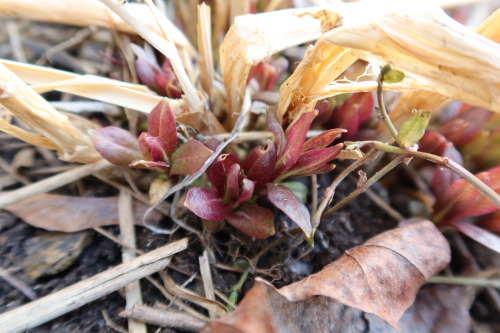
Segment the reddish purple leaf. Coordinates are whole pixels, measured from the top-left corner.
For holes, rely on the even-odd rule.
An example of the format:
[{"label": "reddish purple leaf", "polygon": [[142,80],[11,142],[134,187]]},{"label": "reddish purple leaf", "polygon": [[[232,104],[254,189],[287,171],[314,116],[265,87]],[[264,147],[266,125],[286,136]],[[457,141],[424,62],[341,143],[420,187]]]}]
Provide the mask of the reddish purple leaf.
[{"label": "reddish purple leaf", "polygon": [[222,221],[230,213],[230,209],[223,202],[216,190],[199,187],[193,187],[188,192],[185,199],[184,206],[198,216],[204,219],[216,221]]},{"label": "reddish purple leaf", "polygon": [[315,137],[305,142],[303,147],[302,152],[306,152],[310,150],[324,148],[328,146],[334,140],[347,130],[344,129],[332,129],[323,132]]},{"label": "reddish purple leaf", "polygon": [[166,99],[162,99],[153,109],[148,116],[148,132],[150,136],[157,137],[161,137],[163,149],[169,158],[172,156],[177,144],[177,136],[176,125],[174,117],[168,102]]},{"label": "reddish purple leaf", "polygon": [[327,148],[310,150],[306,152],[301,154],[298,160],[293,167],[281,176],[280,175],[279,179],[283,179],[291,177],[297,177],[296,174],[307,174],[310,172],[319,168],[338,156],[343,147],[343,143]]},{"label": "reddish purple leaf", "polygon": [[333,164],[325,164],[315,169],[295,174],[292,176],[290,177],[296,178],[301,177],[305,177],[313,175],[315,175],[331,171],[335,169],[337,165]]},{"label": "reddish purple leaf", "polygon": [[149,156],[151,156],[151,160],[157,162],[167,162],[168,158],[164,150],[162,144],[163,140],[159,137],[146,137],[145,140],[144,140],[149,151]]},{"label": "reddish purple leaf", "polygon": [[352,138],[357,133],[359,126],[368,120],[374,108],[375,99],[373,93],[369,92],[362,92],[358,93],[355,93],[345,100],[341,107],[333,113],[331,124],[335,127],[345,128],[347,131],[343,138],[348,139]]},{"label": "reddish purple leaf", "polygon": [[250,199],[251,198],[254,191],[255,186],[255,182],[252,181],[248,179],[243,179],[242,182],[241,190],[241,194],[239,198],[233,205],[236,205],[244,202]]},{"label": "reddish purple leaf", "polygon": [[94,132],[92,136],[92,141],[95,148],[101,156],[112,164],[125,167],[129,165],[133,160],[143,158],[137,138],[135,137],[127,131],[119,128],[110,126],[102,128]]},{"label": "reddish purple leaf", "polygon": [[291,220],[297,224],[300,229],[305,233],[308,238],[310,237],[312,230],[309,211],[303,203],[295,196],[291,190],[284,186],[276,185],[269,183],[267,186],[269,200],[279,209],[288,216]]},{"label": "reddish purple leaf", "polygon": [[149,88],[158,93],[160,92],[159,87],[155,80],[156,76],[161,73],[161,69],[157,63],[156,64],[156,59],[150,59],[146,53],[142,48],[135,44],[131,44],[132,49],[138,58],[135,62],[136,69],[140,82],[147,86]]},{"label": "reddish purple leaf", "polygon": [[264,147],[260,146],[256,147],[251,151],[250,151],[245,159],[242,164],[242,169],[244,170],[246,177],[256,182],[258,187],[265,185],[272,177],[275,166],[277,159],[277,154],[275,144],[269,139]]},{"label": "reddish purple leaf", "polygon": [[152,160],[152,158],[149,146],[146,140],[146,139],[151,136],[146,132],[142,132],[139,137],[138,140],[139,145],[143,156],[146,160]]},{"label": "reddish purple leaf", "polygon": [[454,221],[446,224],[450,225],[459,231],[478,242],[487,247],[499,253],[500,253],[500,237],[488,231],[478,227],[472,224],[461,221]]},{"label": "reddish purple leaf", "polygon": [[316,115],[318,111],[311,111],[302,114],[300,118],[291,126],[285,146],[278,157],[275,169],[275,178],[290,169],[297,162],[305,142],[307,132],[309,129],[312,121]]},{"label": "reddish purple leaf", "polygon": [[492,232],[499,233],[500,233],[500,211],[497,211],[493,213],[480,220],[476,223],[477,226]]},{"label": "reddish purple leaf", "polygon": [[176,76],[174,72],[163,72],[155,77],[155,83],[159,86],[161,90],[163,95],[168,96],[166,97],[177,99],[182,97],[182,91],[180,87],[179,88],[179,83]]},{"label": "reddish purple leaf", "polygon": [[233,154],[223,154],[219,156],[211,166],[208,172],[209,177],[212,187],[218,191],[221,197],[224,195],[225,185],[227,178],[227,173],[230,167],[234,164],[238,164],[238,158]]},{"label": "reddish purple leaf", "polygon": [[171,158],[171,167],[170,174],[177,175],[175,174],[186,175],[193,174],[198,171],[212,154],[213,152],[197,140],[191,139],[186,142],[175,151]]},{"label": "reddish purple leaf", "polygon": [[286,143],[286,139],[284,131],[277,117],[276,110],[275,108],[270,108],[270,106],[267,110],[267,126],[269,131],[273,134],[274,138],[274,142],[277,150],[277,154],[281,153]]},{"label": "reddish purple leaf", "polygon": [[269,209],[255,205],[246,204],[239,207],[238,209],[227,216],[226,220],[234,227],[247,235],[260,239],[264,239],[274,235],[275,234],[273,213]]},{"label": "reddish purple leaf", "polygon": [[[481,194],[476,188],[464,180],[460,179],[453,183],[446,193],[446,198],[444,202],[444,207],[435,207],[434,217],[440,222],[448,222],[458,220],[467,217],[482,215],[496,211],[499,208],[487,198]],[[500,194],[500,167],[495,168],[475,175],[496,192]]]},{"label": "reddish purple leaf", "polygon": [[472,107],[461,113],[443,125],[439,131],[442,134],[457,147],[460,147],[472,141],[477,134],[482,130],[489,119],[491,115],[491,111],[478,107]]},{"label": "reddish purple leaf", "polygon": [[240,169],[240,164],[233,164],[229,169],[227,173],[227,177],[223,197],[224,203],[231,203],[237,201],[240,195],[239,179]]}]

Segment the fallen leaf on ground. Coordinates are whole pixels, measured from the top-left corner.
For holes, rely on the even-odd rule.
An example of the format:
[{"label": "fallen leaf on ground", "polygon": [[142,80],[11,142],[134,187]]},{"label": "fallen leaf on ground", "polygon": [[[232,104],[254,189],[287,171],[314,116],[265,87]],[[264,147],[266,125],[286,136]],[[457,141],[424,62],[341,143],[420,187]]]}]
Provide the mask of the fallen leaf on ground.
[{"label": "fallen leaf on ground", "polygon": [[[112,197],[95,198],[91,197],[74,197],[62,195],[50,194],[40,194],[14,204],[8,205],[4,209],[14,214],[32,226],[53,231],[73,232],[101,226],[118,224],[118,197]],[[142,225],[142,219],[148,207],[138,201],[134,201],[134,220],[136,224]],[[153,221],[161,219],[159,213],[152,217],[148,218]]]},{"label": "fallen leaf on ground", "polygon": [[54,275],[68,268],[78,257],[86,246],[90,243],[92,234],[88,232],[83,232],[68,234],[64,233],[44,232],[25,242],[24,246],[26,250],[26,256],[23,261],[23,267],[27,277],[33,280],[43,276]]},{"label": "fallen leaf on ground", "polygon": [[[321,331],[332,331],[342,317],[342,308],[330,302],[332,299],[354,308],[375,314],[397,328],[397,323],[405,311],[414,301],[419,288],[432,276],[444,268],[450,262],[450,249],[446,240],[431,221],[420,222],[383,233],[369,240],[363,245],[347,251],[336,261],[324,267],[321,271],[295,283],[277,290],[269,284],[260,280],[241,302],[237,310],[229,315],[206,325],[202,332],[246,332],[250,333],[303,332],[303,328],[311,332],[311,324]],[[311,319],[306,305],[313,304],[317,307],[318,302],[323,305],[325,311],[316,308],[315,320]],[[332,307],[338,309],[333,312]]]}]

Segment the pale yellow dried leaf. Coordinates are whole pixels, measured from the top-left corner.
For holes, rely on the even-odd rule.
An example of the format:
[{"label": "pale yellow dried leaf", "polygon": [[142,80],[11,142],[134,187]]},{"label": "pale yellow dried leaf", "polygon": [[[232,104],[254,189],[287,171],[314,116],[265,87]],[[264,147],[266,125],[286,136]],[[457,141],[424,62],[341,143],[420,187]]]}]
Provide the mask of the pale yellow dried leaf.
[{"label": "pale yellow dried leaf", "polygon": [[341,27],[325,34],[325,39],[334,44],[356,49],[353,53],[363,59],[370,61],[375,60],[382,64],[389,63],[409,76],[422,83],[428,85],[438,93],[462,101],[500,111],[500,103],[497,86],[500,82],[500,45],[469,30],[449,17],[440,8],[430,8],[418,10],[414,8],[407,11],[401,10],[376,18],[370,21]]},{"label": "pale yellow dried leaf", "polygon": [[211,30],[211,8],[204,3],[198,6],[198,19],[197,30],[199,54],[198,62],[200,74],[200,79],[203,90],[210,96],[212,95],[214,72],[214,66],[212,49]]},{"label": "pale yellow dried leaf", "polygon": [[[65,24],[84,27],[93,26],[106,28],[111,30],[115,29],[123,32],[136,34],[137,32],[126,22],[97,0],[73,0],[69,1],[59,0],[0,0],[0,15],[8,16],[46,22]],[[144,4],[136,3],[127,4],[146,28],[155,33],[159,33],[154,19],[149,9]],[[168,27],[169,33],[172,39],[177,46],[187,49],[192,56],[197,53],[184,35],[172,22],[168,21]]]},{"label": "pale yellow dried leaf", "polygon": [[298,16],[307,10],[302,9],[298,10],[285,10],[273,12],[239,16],[235,18],[235,22],[229,30],[220,48],[220,54],[221,70],[227,94],[227,103],[228,115],[225,125],[228,130],[232,129],[242,106],[248,74],[252,65],[265,60],[275,53],[290,47],[316,39],[321,35],[321,20],[308,15]]},{"label": "pale yellow dried leaf", "polygon": [[19,119],[28,126],[36,133],[51,141],[56,146],[59,157],[66,161],[87,163],[99,160],[101,157],[95,150],[87,133],[73,126],[67,117],[56,110],[42,97],[27,85],[6,67],[0,64],[0,104],[15,115]]}]

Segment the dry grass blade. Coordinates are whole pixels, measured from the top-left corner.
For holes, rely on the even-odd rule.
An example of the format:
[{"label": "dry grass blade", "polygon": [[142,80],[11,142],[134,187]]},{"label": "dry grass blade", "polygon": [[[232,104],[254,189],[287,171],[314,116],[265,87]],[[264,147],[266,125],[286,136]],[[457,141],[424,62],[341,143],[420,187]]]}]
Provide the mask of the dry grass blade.
[{"label": "dry grass blade", "polygon": [[[72,2],[56,0],[39,1],[35,0],[0,0],[0,15],[40,21],[88,27],[89,26],[103,27],[112,30],[116,30],[127,33],[137,33],[134,29],[100,2],[97,0],[72,0]],[[128,5],[143,25],[152,32],[156,32],[156,23],[149,9],[144,4],[132,3]],[[195,51],[183,34],[174,24],[168,21],[168,29],[174,43],[179,47],[186,48],[190,54],[194,55]]]},{"label": "dry grass blade", "polygon": [[[88,129],[95,128],[91,123],[79,117],[79,128],[75,127],[70,121],[68,117],[60,113],[56,110],[42,97],[27,85],[6,67],[0,64],[0,103],[33,130],[38,134],[46,139],[39,142],[33,142],[36,138],[31,135],[26,136],[26,140],[46,148],[48,139],[57,149],[58,154],[60,158],[67,161],[88,163],[96,161],[101,159],[100,155],[96,152],[86,132]],[[3,128],[10,129],[10,134],[16,134],[21,135],[17,138],[23,140],[23,131],[16,131],[10,126],[4,124]]]},{"label": "dry grass blade", "polygon": [[211,97],[212,93],[213,85],[212,81],[214,77],[214,66],[212,49],[211,30],[211,18],[210,14],[211,12],[210,7],[204,3],[198,6],[198,23],[197,27],[198,37],[198,44],[200,56],[199,59],[200,81],[204,91]]},{"label": "dry grass blade", "polygon": [[[415,92],[408,92],[403,95],[391,112],[391,119],[396,126],[398,127],[412,116],[412,109],[423,110],[433,110],[446,101],[448,97],[442,95],[432,91],[417,91]],[[489,39],[497,43],[500,43],[500,8],[487,18],[476,30],[476,32]],[[379,139],[384,140],[389,140],[391,135],[387,132],[385,124],[381,124],[378,130],[380,134]]]},{"label": "dry grass blade", "polygon": [[274,12],[240,16],[235,18],[235,22],[228,32],[220,48],[221,70],[227,92],[227,101],[228,115],[225,126],[229,131],[233,128],[237,114],[241,108],[245,91],[247,77],[252,65],[268,58],[275,53],[292,46],[316,39],[321,35],[321,21],[311,16],[300,16],[305,10],[287,10]]},{"label": "dry grass blade", "polygon": [[405,74],[430,87],[440,94],[500,112],[500,102],[497,88],[500,84],[500,46],[492,41],[469,30],[449,17],[440,8],[411,8],[398,10],[372,19],[354,22],[328,32],[324,37],[327,42],[355,49],[354,54],[367,61],[376,61],[380,64],[390,63],[396,68],[405,72]]},{"label": "dry grass blade", "polygon": [[[33,85],[34,90],[40,93],[55,90],[128,108],[147,113],[149,113],[164,97],[159,96],[152,93],[144,86],[92,75],[80,75],[65,71],[39,66],[1,59],[0,62],[26,82]],[[190,126],[203,133],[208,133],[208,127],[205,112],[189,112],[187,105],[182,99],[168,99],[169,103],[177,122],[187,126]],[[211,112],[209,114],[210,122],[213,132],[218,133],[224,132],[223,128]]]}]

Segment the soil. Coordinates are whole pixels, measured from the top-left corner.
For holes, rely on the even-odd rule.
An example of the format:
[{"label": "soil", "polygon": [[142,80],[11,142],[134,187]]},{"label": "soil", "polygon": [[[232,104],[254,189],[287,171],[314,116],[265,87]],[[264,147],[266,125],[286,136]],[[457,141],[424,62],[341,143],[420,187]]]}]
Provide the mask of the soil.
[{"label": "soil", "polygon": [[[260,276],[279,287],[300,279],[320,269],[337,258],[346,250],[362,243],[371,237],[396,226],[396,222],[379,209],[368,197],[362,195],[337,213],[323,220],[315,236],[315,245],[312,249],[303,242],[297,246],[290,240],[270,249],[261,259],[242,289],[242,294],[253,285],[253,277]],[[42,231],[32,227],[8,213],[0,214],[0,265],[4,268],[15,268],[10,274],[26,283],[40,298],[121,263],[121,251],[119,246],[100,234],[94,232],[91,242],[71,266],[59,273],[30,281],[22,268],[22,260],[26,257],[25,245]],[[125,303],[123,295],[119,292],[115,292],[98,300],[34,329],[28,332],[109,332],[113,331],[106,322],[102,312],[106,311],[114,323],[126,328],[126,320],[117,315],[124,309]],[[219,264],[232,265],[235,261],[252,258],[275,238],[263,241],[253,240],[227,226],[223,231],[205,235]],[[176,270],[170,270],[171,275],[177,283],[182,284],[191,277],[199,275],[198,258],[202,253],[203,247],[200,241],[185,231],[180,230],[172,237],[176,239],[187,236],[191,239],[189,249],[175,256],[172,265]],[[0,279],[0,313],[26,303],[30,300],[18,290]],[[227,295],[241,274],[214,267],[213,272],[214,286]],[[171,240],[167,237],[153,234],[145,228],[137,227],[137,237],[140,248],[147,251],[165,244]],[[146,282],[142,282],[144,300],[147,305],[166,301],[156,289]],[[339,200],[355,188],[355,183],[347,181],[338,188],[335,200]],[[320,199],[325,187],[332,181],[332,175],[320,175],[318,179]],[[279,228],[293,227],[290,221],[281,216]],[[200,227],[196,217],[191,217],[188,222]],[[108,231],[118,235],[118,227],[107,227]],[[195,279],[188,287],[196,289],[200,283]],[[379,195],[386,196],[385,190],[378,188]],[[103,183],[100,187],[109,187]],[[150,332],[156,331],[150,326]],[[107,190],[101,189],[101,193]]]}]

